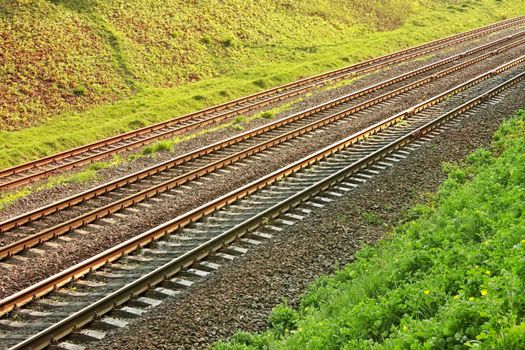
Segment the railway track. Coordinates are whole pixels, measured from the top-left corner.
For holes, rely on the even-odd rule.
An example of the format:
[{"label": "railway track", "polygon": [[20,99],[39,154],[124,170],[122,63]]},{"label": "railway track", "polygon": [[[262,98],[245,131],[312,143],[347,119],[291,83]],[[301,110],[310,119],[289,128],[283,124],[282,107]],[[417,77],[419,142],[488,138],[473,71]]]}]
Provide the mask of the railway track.
[{"label": "railway track", "polygon": [[[472,49],[460,54],[447,58],[358,91],[245,133],[179,157],[164,163],[114,181],[77,195],[6,221],[0,224],[0,232],[17,238],[12,242],[0,247],[0,259],[5,259],[44,242],[85,226],[149,199],[164,195],[169,199],[178,194],[169,191],[249,157],[339,122],[345,118],[356,118],[373,106],[379,107],[385,103],[396,103],[395,98],[416,92],[427,84],[512,49],[519,47],[525,43],[525,31]],[[66,220],[58,221],[52,215],[65,209],[72,210],[72,215],[66,216]],[[93,200],[102,196],[101,203]],[[45,250],[40,250],[38,254],[45,254]],[[384,92],[385,87],[391,90]]]},{"label": "railway track", "polygon": [[[375,124],[306,157],[127,241],[22,291],[0,301],[1,325],[0,337],[2,344],[13,349],[39,349],[52,344],[59,348],[73,349],[80,348],[103,337],[109,329],[123,327],[133,319],[161,303],[163,299],[178,295],[194,282],[204,278],[224,263],[243,253],[253,244],[260,244],[274,232],[301,219],[312,210],[343,195],[407,156],[437,131],[446,131],[448,122],[464,114],[482,108],[492,99],[497,99],[515,89],[523,89],[525,82],[524,55]],[[67,335],[67,341],[59,343]]]},{"label": "railway track", "polygon": [[521,25],[525,22],[525,16],[516,18],[428,43],[330,72],[301,80],[193,113],[169,120],[90,144],[37,160],[0,171],[0,190],[11,189],[43,178],[60,171],[64,171],[103,159],[117,153],[134,149],[164,138],[170,137],[176,134],[223,120],[230,117],[255,110],[294,97],[331,82],[363,74],[380,69],[415,58],[430,54],[442,49],[447,49],[454,45],[470,40],[474,40],[493,33]]}]

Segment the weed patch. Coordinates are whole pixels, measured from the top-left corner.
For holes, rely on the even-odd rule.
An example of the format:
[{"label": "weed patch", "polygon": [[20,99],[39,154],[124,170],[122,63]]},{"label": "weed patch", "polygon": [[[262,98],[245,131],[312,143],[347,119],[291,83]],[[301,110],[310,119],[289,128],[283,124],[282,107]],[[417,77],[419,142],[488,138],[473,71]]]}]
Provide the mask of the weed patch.
[{"label": "weed patch", "polygon": [[105,162],[96,162],[89,165],[85,170],[69,175],[59,175],[48,178],[43,184],[26,186],[21,189],[2,193],[0,195],[0,210],[15,201],[34,193],[64,184],[79,183],[83,183],[97,179],[97,172],[102,169],[116,166],[122,163],[124,161],[118,154],[109,161]]},{"label": "weed patch", "polygon": [[525,227],[525,111],[504,123],[495,135],[492,151],[478,150],[472,154],[460,165],[444,164],[449,176],[428,204],[414,207],[408,221],[394,229],[391,235],[374,247],[365,247],[359,251],[354,262],[339,270],[335,275],[322,277],[310,287],[302,299],[299,310],[290,309],[286,304],[278,306],[270,317],[269,330],[260,334],[239,333],[228,343],[220,342],[214,345],[215,350],[246,349],[467,349],[471,348],[516,350],[525,348]]},{"label": "weed patch", "polygon": [[268,111],[258,113],[251,116],[237,116],[232,121],[222,124],[184,136],[177,136],[171,140],[161,141],[145,147],[138,153],[134,153],[127,158],[131,160],[135,159],[141,156],[154,154],[154,153],[165,150],[169,151],[177,144],[181,142],[190,140],[200,136],[230,127],[235,130],[243,130],[244,128],[243,124],[253,120],[262,119],[272,119],[277,114],[288,109],[293,105],[301,101],[303,99],[296,99]]},{"label": "weed patch", "polygon": [[382,222],[381,217],[373,212],[369,211],[363,213],[363,218],[366,223],[372,225],[380,225]]}]

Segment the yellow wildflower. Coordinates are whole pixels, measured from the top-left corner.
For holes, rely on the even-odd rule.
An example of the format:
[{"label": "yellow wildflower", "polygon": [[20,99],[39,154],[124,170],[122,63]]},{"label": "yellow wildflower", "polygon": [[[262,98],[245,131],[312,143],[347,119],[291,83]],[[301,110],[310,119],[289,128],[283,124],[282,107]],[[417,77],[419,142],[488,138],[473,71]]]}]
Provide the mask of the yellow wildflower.
[{"label": "yellow wildflower", "polygon": [[473,301],[476,299],[473,297],[469,297],[469,301]]},{"label": "yellow wildflower", "polygon": [[491,271],[490,270],[486,270],[485,273],[487,275],[491,275]]},{"label": "yellow wildflower", "polygon": [[521,240],[521,243],[524,244],[525,244],[525,239]]},{"label": "yellow wildflower", "polygon": [[403,331],[407,331],[408,329],[408,328],[405,324],[403,327]]},{"label": "yellow wildflower", "polygon": [[481,290],[481,292],[480,292],[482,296],[486,296],[488,293],[488,291],[486,290]]},{"label": "yellow wildflower", "polygon": [[422,292],[426,295],[429,295],[430,293],[430,291],[429,290],[425,290]]},{"label": "yellow wildflower", "polygon": [[453,298],[457,300],[458,299],[460,298],[460,295],[458,294],[453,297]]}]

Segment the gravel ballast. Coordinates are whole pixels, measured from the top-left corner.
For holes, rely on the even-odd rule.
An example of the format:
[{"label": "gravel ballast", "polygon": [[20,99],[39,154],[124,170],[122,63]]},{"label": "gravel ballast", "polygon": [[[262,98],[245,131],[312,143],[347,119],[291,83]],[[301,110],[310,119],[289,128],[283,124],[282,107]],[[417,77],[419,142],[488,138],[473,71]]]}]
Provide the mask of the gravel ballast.
[{"label": "gravel ballast", "polygon": [[[303,157],[307,154],[321,148],[386,117],[407,108],[415,103],[414,97],[406,96],[398,103],[386,106],[379,111],[365,115],[341,126],[329,128],[322,133],[317,133],[315,137],[301,142],[300,150],[293,144],[285,147],[274,153],[263,163],[252,163],[247,167],[238,166],[228,175],[222,176],[214,181],[212,186],[195,186],[175,201],[162,201],[141,209],[140,214],[130,215],[124,219],[117,219],[117,223],[88,230],[88,234],[78,235],[68,235],[53,244],[45,246],[44,254],[35,254],[31,251],[27,252],[28,259],[18,260],[11,264],[0,264],[0,271],[5,276],[0,281],[0,296],[4,297],[92,256],[121,242],[160,224],[231,190]],[[421,101],[479,74],[479,72],[498,65],[518,55],[519,48],[495,57],[477,66],[470,67],[448,79],[442,79],[422,88],[424,92],[417,95],[417,100]]]},{"label": "gravel ballast", "polygon": [[[244,130],[237,130],[233,128],[228,128],[207,133],[177,144],[173,150],[160,152],[152,156],[141,157],[132,161],[127,161],[117,166],[100,170],[96,179],[82,183],[61,184],[48,189],[38,191],[28,195],[8,205],[0,211],[0,222],[20,214],[40,207],[81,192],[109,181],[146,168],[203,146],[260,126],[269,122],[265,119],[256,119],[244,124]],[[421,67],[436,61],[507,36],[519,32],[524,27],[518,27],[501,31],[485,37],[464,43],[438,51],[434,54],[422,57],[375,72],[370,73],[350,82],[346,85],[326,90],[322,88],[303,97],[302,101],[294,104],[290,109],[277,115],[274,119],[282,118],[293,113],[315,106],[356,90],[379,82],[383,80]],[[210,127],[203,128],[179,135],[184,136],[195,134]],[[248,114],[250,115],[274,107],[273,105]],[[68,175],[86,168],[82,167],[73,171],[63,173]],[[126,157],[130,153],[123,153],[122,157]],[[39,181],[35,186],[43,182]]]},{"label": "gravel ballast", "polygon": [[[372,243],[387,233],[391,227],[405,217],[406,208],[422,201],[445,179],[441,167],[442,162],[457,162],[477,148],[489,146],[493,134],[503,119],[517,109],[525,107],[525,90],[510,95],[501,102],[462,119],[461,123],[420,148],[405,159],[341,199],[333,202],[322,209],[316,210],[303,221],[277,234],[268,242],[252,249],[243,257],[223,267],[214,276],[190,288],[178,298],[167,301],[124,329],[115,332],[92,348],[99,349],[201,349],[220,339],[228,339],[236,330],[259,331],[265,328],[269,311],[285,297],[294,306],[308,285],[320,275],[333,272],[336,266],[351,262],[357,249],[364,243]],[[380,223],[371,223],[366,221],[363,213],[373,213],[381,218]]]},{"label": "gravel ballast", "polygon": [[[150,203],[148,207],[141,207],[139,214],[131,214],[125,218],[115,218],[116,223],[87,229],[87,234],[69,234],[55,242],[59,244],[46,245],[39,255],[30,250],[25,255],[28,259],[18,259],[12,263],[0,264],[0,271],[4,276],[0,281],[0,296],[7,296],[68,267],[162,223],[223,194],[305,156],[310,153],[345,137],[365,127],[412,105],[416,102],[413,97],[407,96],[398,102],[373,113],[366,114],[343,125],[337,125],[302,141],[299,150],[293,143],[279,149],[279,152],[274,152],[262,163],[251,162],[248,166],[235,166],[230,173],[214,179],[213,186],[206,185],[198,186],[192,185],[192,189],[185,190],[177,200]],[[470,67],[464,71],[456,73],[453,78],[440,80],[423,88],[425,93],[417,95],[417,100],[421,101],[432,95],[436,94],[479,74],[480,70],[498,65],[516,55],[516,52],[510,52],[478,66]]]}]

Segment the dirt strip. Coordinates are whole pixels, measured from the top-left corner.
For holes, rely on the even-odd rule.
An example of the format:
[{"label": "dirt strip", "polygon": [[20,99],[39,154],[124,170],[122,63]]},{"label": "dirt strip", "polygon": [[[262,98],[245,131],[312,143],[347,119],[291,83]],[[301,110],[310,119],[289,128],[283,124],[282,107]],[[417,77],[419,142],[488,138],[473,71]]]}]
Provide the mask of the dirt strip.
[{"label": "dirt strip", "polygon": [[[320,275],[333,272],[334,267],[351,262],[357,249],[365,242],[372,243],[389,231],[390,227],[406,217],[406,209],[416,203],[424,202],[445,177],[441,169],[442,162],[457,162],[479,147],[486,147],[490,144],[492,135],[505,117],[513,114],[516,109],[525,107],[525,90],[507,97],[504,101],[463,119],[459,125],[420,148],[410,156],[341,199],[313,212],[308,218],[276,235],[270,242],[250,249],[247,255],[224,267],[208,280],[193,286],[179,298],[168,301],[124,329],[116,331],[93,348],[100,349],[202,349],[219,339],[228,339],[236,330],[259,331],[264,329],[270,310],[285,297],[293,306],[310,282]],[[380,223],[368,223],[363,213],[372,213],[380,217]]]}]

